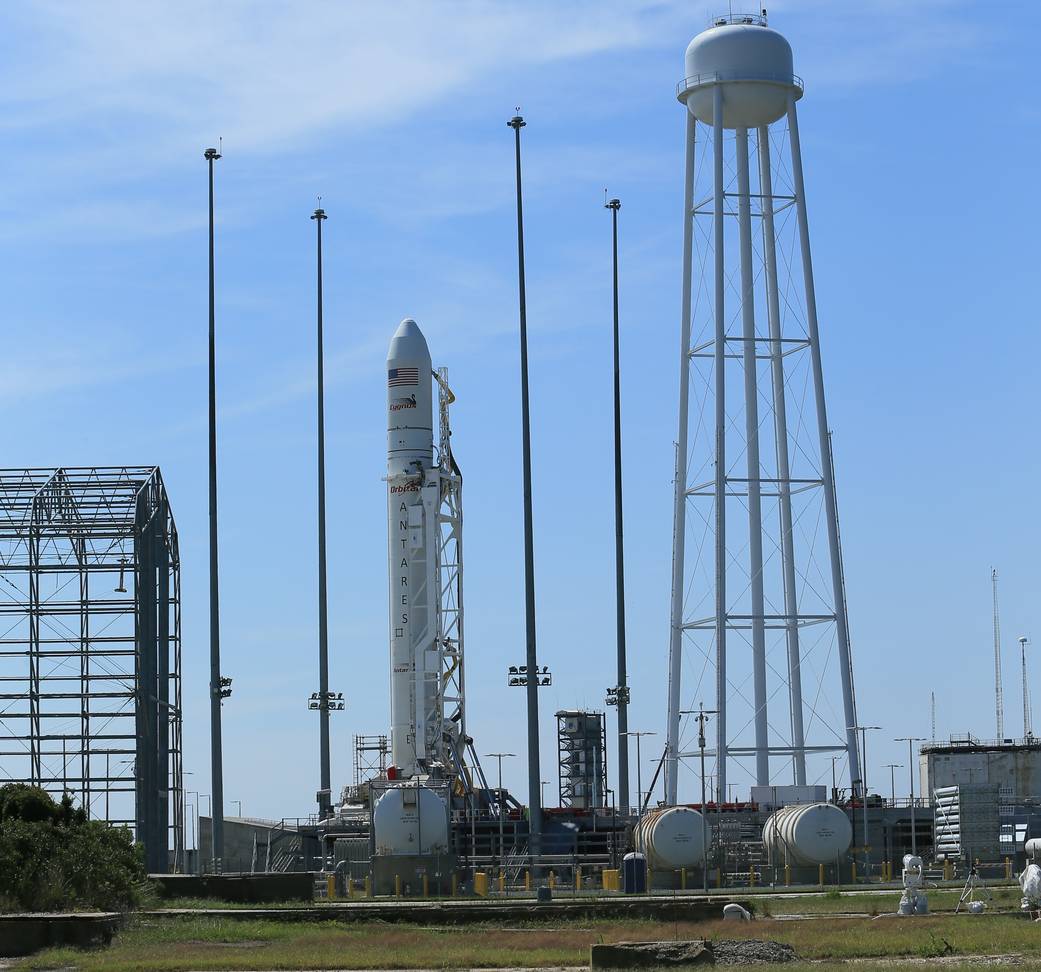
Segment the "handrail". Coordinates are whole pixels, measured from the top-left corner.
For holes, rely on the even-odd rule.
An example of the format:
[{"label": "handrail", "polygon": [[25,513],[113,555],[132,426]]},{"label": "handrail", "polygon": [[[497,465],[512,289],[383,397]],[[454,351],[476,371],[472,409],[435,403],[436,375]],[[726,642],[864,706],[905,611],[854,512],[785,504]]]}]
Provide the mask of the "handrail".
[{"label": "handrail", "polygon": [[702,73],[682,79],[677,85],[676,92],[678,97],[691,89],[717,83],[764,82],[796,87],[800,91],[804,91],[804,84],[802,78],[796,74],[786,75],[780,75],[769,73],[744,73],[739,77],[724,77],[718,71],[709,73]]}]

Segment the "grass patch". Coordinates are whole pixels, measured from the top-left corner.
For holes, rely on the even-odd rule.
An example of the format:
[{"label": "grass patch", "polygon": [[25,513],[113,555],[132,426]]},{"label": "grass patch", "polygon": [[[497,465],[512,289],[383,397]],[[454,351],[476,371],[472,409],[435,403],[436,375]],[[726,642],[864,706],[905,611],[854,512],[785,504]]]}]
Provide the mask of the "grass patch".
[{"label": "grass patch", "polygon": [[[21,962],[16,968],[37,970],[71,967],[88,972],[184,972],[188,970],[314,969],[521,968],[588,965],[588,945],[602,941],[713,938],[759,938],[789,943],[803,960],[879,959],[878,967],[885,967],[883,957],[965,956],[965,967],[972,967],[971,956],[999,952],[1023,953],[1030,962],[1041,961],[1041,936],[1036,925],[1017,916],[940,916],[910,919],[835,918],[800,922],[759,921],[747,924],[719,921],[702,923],[595,920],[500,927],[488,925],[435,928],[378,923],[319,922],[306,924],[219,918],[139,918],[131,922],[108,950],[49,949]],[[857,969],[871,968],[873,963],[857,964]]]}]

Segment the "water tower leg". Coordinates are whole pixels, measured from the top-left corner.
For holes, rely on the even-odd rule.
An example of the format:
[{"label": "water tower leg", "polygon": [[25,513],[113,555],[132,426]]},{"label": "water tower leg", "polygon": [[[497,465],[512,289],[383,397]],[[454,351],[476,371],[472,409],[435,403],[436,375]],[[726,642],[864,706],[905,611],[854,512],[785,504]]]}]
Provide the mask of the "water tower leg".
[{"label": "water tower leg", "polygon": [[727,678],[726,533],[725,529],[726,477],[725,323],[724,176],[723,99],[722,85],[717,84],[714,89],[713,123],[714,167],[714,297],[715,329],[714,352],[715,396],[715,471],[714,494],[715,518],[715,566],[716,596],[715,611],[717,718],[717,798],[721,803],[726,793],[727,749],[726,718]]},{"label": "water tower leg", "polygon": [[749,557],[751,612],[756,781],[760,785],[770,785],[769,738],[767,714],[767,686],[764,607],[759,431],[754,283],[751,218],[748,128],[740,127],[736,132],[739,237],[745,414],[749,535]]},{"label": "water tower leg", "polygon": [[667,745],[667,756],[665,768],[665,786],[666,802],[671,806],[677,804],[679,727],[681,703],[681,678],[683,639],[683,611],[688,429],[689,378],[691,315],[691,272],[693,237],[693,205],[696,121],[693,113],[686,111],[684,204],[679,401],[679,417],[676,452],[674,511],[674,540],[670,627]]},{"label": "water tower leg", "polygon": [[789,127],[792,167],[804,279],[809,347],[811,357],[818,428],[821,468],[830,556],[842,698],[846,728],[847,750],[851,781],[861,778],[855,727],[856,719],[852,669],[839,546],[836,499],[830,457],[830,443],[825,401],[814,285],[810,248],[798,122],[794,98],[789,96],[787,115]]},{"label": "water tower leg", "polygon": [[762,125],[758,130],[758,147],[763,217],[763,241],[772,380],[775,443],[779,501],[782,569],[786,623],[790,717],[793,749],[794,781],[799,786],[806,784],[805,745],[802,696],[797,593],[794,548],[783,348],[781,344],[781,334],[769,128]]}]

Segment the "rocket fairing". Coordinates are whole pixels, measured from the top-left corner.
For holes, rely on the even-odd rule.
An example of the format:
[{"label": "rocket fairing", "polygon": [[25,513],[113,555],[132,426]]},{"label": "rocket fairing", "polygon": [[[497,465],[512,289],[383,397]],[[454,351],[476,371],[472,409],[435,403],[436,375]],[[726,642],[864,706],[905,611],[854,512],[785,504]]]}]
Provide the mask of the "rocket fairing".
[{"label": "rocket fairing", "polygon": [[428,771],[430,760],[437,758],[438,740],[431,737],[441,731],[437,714],[440,703],[440,657],[437,650],[437,512],[440,499],[440,469],[434,463],[433,432],[432,366],[427,342],[413,319],[402,320],[390,344],[387,361],[388,440],[387,445],[389,606],[391,685],[391,761],[403,779]]}]

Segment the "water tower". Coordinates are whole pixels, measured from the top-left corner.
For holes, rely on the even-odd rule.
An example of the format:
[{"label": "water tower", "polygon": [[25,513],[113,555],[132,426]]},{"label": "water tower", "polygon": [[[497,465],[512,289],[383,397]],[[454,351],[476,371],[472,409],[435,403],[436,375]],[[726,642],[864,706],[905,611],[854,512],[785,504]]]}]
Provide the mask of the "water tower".
[{"label": "water tower", "polygon": [[796,103],[804,93],[787,39],[768,26],[765,16],[722,16],[690,42],[677,95],[687,109],[678,443],[676,460],[666,799],[676,804],[685,758],[692,757],[696,730],[683,716],[699,702],[715,700],[715,782],[717,799],[726,800],[729,786],[804,784],[830,782],[834,756],[840,757],[852,783],[860,781],[855,705],[828,423],[826,413]]}]

